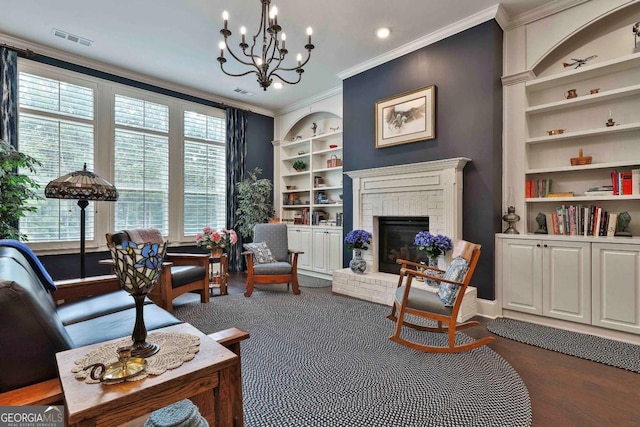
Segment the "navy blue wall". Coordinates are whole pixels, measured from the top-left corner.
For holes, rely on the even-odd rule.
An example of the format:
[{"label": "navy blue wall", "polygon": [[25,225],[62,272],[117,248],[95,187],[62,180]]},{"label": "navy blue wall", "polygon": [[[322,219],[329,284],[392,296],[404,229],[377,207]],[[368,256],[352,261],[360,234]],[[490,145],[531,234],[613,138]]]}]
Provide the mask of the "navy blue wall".
[{"label": "navy blue wall", "polygon": [[[478,297],[485,299],[494,299],[494,235],[501,231],[502,129],[502,31],[495,21],[491,20],[468,30],[349,78],[343,82],[344,132],[344,171],[421,162],[456,157],[466,157],[472,159],[464,169],[463,222],[463,239],[482,244],[482,254],[472,282],[478,289]],[[374,110],[376,101],[429,85],[436,85],[436,139],[378,149],[375,148]],[[344,234],[352,229],[352,197],[344,197]],[[352,194],[352,180],[344,176],[344,195]],[[345,267],[352,256],[345,249],[344,262]]]}]

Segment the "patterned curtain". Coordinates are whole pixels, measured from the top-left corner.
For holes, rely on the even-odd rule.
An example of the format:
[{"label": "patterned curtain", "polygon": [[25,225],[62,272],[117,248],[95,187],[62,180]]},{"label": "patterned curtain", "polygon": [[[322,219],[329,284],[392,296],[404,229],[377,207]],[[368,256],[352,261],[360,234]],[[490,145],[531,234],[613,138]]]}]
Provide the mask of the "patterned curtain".
[{"label": "patterned curtain", "polygon": [[[227,169],[227,216],[226,220],[227,228],[234,228],[237,221],[236,210],[237,212],[238,202],[236,184],[244,179],[245,163],[245,159],[247,152],[246,136],[247,120],[247,112],[233,108],[227,108],[226,113],[226,145],[227,149],[226,153]],[[238,232],[238,243],[230,249],[228,264],[229,271],[244,271],[244,261],[241,254],[242,250],[242,237]]]},{"label": "patterned curtain", "polygon": [[0,78],[1,82],[0,89],[0,139],[4,140],[14,147],[18,148],[18,136],[17,119],[18,115],[17,102],[17,52],[0,46]]}]

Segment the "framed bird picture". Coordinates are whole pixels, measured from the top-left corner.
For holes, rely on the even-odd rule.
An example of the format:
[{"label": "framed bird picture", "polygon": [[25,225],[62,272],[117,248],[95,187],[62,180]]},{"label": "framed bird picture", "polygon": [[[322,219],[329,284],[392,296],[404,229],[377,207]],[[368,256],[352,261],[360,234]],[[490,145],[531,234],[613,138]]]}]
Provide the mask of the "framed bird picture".
[{"label": "framed bird picture", "polygon": [[419,141],[435,139],[435,85],[425,87],[384,99],[376,102],[375,109],[376,143],[376,148],[385,148],[391,146]]}]

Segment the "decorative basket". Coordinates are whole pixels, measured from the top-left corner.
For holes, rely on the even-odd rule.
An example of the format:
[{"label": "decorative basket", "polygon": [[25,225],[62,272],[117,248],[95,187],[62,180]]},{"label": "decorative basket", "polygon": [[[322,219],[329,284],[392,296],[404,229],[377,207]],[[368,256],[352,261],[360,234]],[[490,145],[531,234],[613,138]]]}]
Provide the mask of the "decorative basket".
[{"label": "decorative basket", "polygon": [[592,156],[583,156],[583,150],[579,148],[579,153],[578,157],[570,158],[570,162],[572,166],[583,165],[588,165],[592,163]]},{"label": "decorative basket", "polygon": [[336,155],[332,155],[330,159],[327,160],[327,167],[330,168],[341,166],[342,166],[342,160],[337,157]]}]

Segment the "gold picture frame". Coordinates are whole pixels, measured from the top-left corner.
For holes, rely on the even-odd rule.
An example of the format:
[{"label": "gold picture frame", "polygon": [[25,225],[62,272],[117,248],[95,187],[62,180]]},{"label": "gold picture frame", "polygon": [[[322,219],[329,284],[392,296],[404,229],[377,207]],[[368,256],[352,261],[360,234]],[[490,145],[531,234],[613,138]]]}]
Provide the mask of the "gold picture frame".
[{"label": "gold picture frame", "polygon": [[431,139],[435,139],[435,84],[381,100],[376,102],[375,109],[376,148],[384,148],[392,146]]}]

